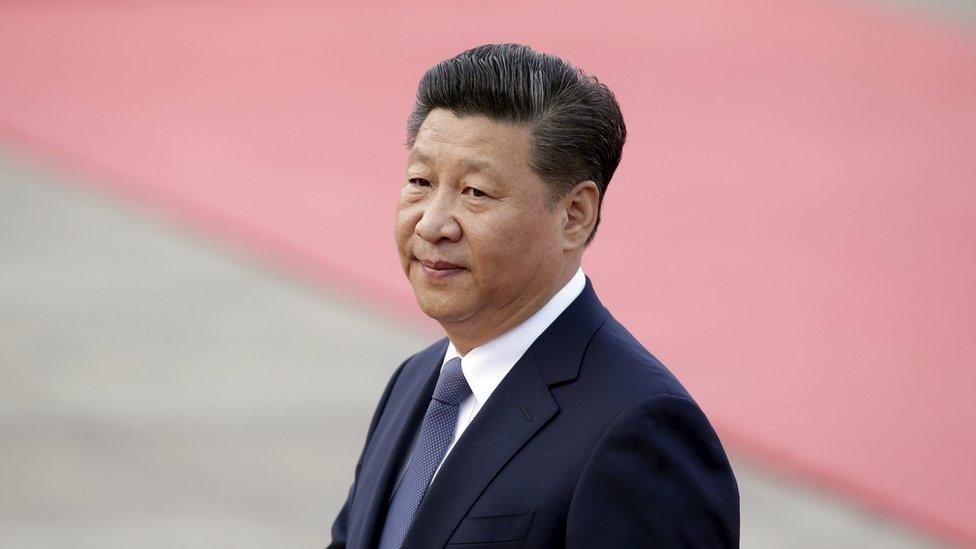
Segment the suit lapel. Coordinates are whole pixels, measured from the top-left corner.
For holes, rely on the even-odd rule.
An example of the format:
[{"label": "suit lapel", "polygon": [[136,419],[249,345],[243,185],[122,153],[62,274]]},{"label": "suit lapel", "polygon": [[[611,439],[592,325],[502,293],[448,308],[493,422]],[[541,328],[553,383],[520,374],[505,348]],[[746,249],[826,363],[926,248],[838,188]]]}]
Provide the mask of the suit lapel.
[{"label": "suit lapel", "polygon": [[609,315],[597,299],[588,278],[582,293],[530,347],[504,378],[464,432],[444,462],[427,492],[402,547],[407,549],[443,546],[485,488],[505,464],[540,430],[557,414],[559,407],[551,395],[549,386],[575,379],[578,375],[583,354],[593,334]]},{"label": "suit lapel", "polygon": [[414,434],[418,429],[431,398],[447,346],[446,339],[414,357],[415,364],[406,364],[397,385],[403,382],[403,387],[395,401],[391,398],[374,433],[371,444],[361,470],[358,485],[362,487],[356,496],[356,511],[350,515],[361,519],[350,525],[349,547],[364,548],[375,546],[388,503],[392,483],[396,478],[408,450]]},{"label": "suit lapel", "polygon": [[553,400],[531,353],[526,353],[503,380],[479,412],[448,455],[422,502],[402,549],[440,547],[445,544],[457,525],[480,494],[494,476],[522,446],[556,414],[558,407]]}]

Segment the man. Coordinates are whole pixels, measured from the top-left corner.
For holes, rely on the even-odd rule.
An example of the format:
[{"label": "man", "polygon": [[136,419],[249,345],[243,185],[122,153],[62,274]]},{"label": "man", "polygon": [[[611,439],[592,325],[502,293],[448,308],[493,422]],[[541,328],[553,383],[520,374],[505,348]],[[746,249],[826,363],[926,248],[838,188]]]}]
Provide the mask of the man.
[{"label": "man", "polygon": [[408,126],[410,153],[397,211],[395,235],[402,265],[421,309],[440,323],[448,337],[409,358],[395,371],[376,408],[347,500],[332,527],[332,547],[373,548],[724,547],[738,546],[738,491],[725,452],[706,418],[680,383],[607,312],[580,268],[582,256],[598,225],[601,202],[621,157],[626,131],[618,104],[607,87],[558,58],[515,43],[477,47],[432,67],[422,78]]}]

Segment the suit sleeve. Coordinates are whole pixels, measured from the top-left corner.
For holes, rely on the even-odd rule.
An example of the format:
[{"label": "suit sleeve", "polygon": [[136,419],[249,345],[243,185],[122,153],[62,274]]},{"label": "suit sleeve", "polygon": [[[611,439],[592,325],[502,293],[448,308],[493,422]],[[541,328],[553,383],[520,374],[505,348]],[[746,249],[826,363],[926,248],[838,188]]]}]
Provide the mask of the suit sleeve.
[{"label": "suit sleeve", "polygon": [[346,501],[333,523],[331,531],[332,540],[326,549],[345,549],[348,532],[348,515],[355,492],[364,456],[369,445],[377,425],[382,415],[391,392],[407,360],[396,369],[385,389],[374,412],[367,434],[364,446],[357,463],[355,470],[353,483],[349,490]]},{"label": "suit sleeve", "polygon": [[736,482],[721,443],[702,412],[694,402],[684,397],[661,395],[639,400],[620,413],[598,441],[580,475],[568,513],[566,542],[568,548],[621,547],[739,547],[739,498]]}]

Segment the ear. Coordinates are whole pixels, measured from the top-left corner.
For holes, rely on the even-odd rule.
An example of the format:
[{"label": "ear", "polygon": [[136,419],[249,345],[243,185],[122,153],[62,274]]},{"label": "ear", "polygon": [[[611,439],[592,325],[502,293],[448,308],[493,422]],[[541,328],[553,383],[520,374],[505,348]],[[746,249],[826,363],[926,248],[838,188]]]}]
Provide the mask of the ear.
[{"label": "ear", "polygon": [[575,185],[559,202],[560,206],[565,212],[563,231],[563,251],[569,251],[580,249],[584,246],[596,223],[599,205],[599,189],[593,181],[587,180]]}]

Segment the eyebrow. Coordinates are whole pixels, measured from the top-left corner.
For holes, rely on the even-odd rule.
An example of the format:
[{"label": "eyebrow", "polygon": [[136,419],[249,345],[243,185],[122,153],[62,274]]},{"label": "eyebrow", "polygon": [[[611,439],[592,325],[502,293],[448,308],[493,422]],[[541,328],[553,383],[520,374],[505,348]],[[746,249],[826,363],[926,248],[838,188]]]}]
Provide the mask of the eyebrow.
[{"label": "eyebrow", "polygon": [[[478,159],[462,159],[461,161],[469,170],[477,172],[486,173],[493,175],[498,175],[492,163],[486,160]],[[436,164],[433,157],[415,149],[410,155],[408,159],[410,163],[419,162],[427,164]]]}]

